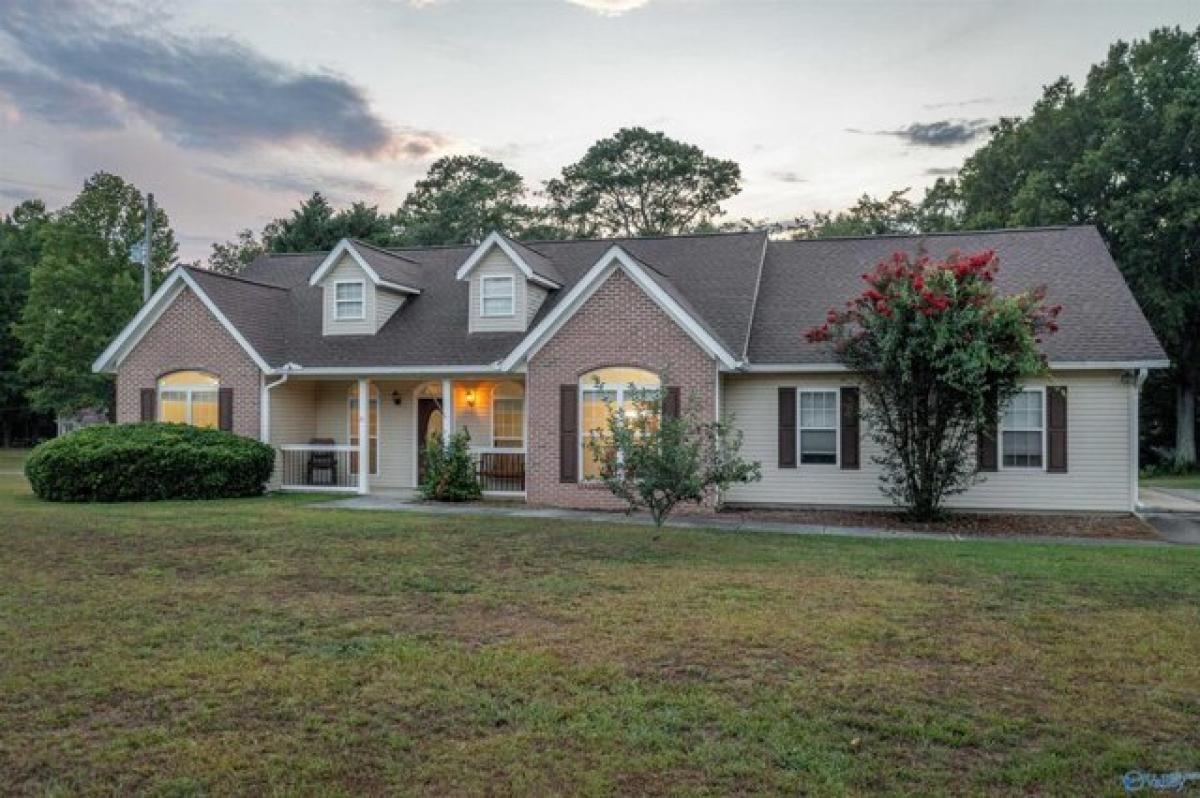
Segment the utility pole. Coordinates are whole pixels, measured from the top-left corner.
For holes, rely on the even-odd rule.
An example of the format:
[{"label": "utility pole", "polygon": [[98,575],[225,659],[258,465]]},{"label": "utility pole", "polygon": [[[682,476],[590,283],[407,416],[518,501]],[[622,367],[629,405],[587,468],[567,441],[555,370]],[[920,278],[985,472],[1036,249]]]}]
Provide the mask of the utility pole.
[{"label": "utility pole", "polygon": [[148,192],[147,199],[145,221],[145,228],[142,255],[143,273],[143,301],[144,305],[149,299],[151,294],[151,274],[153,222],[155,210],[154,195]]}]

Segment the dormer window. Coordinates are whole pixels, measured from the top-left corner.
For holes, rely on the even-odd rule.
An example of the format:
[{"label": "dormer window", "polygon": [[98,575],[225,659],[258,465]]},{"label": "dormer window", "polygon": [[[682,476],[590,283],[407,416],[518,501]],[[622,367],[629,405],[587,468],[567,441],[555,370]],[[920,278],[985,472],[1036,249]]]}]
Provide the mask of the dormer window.
[{"label": "dormer window", "polygon": [[334,283],[335,301],[334,318],[338,321],[361,320],[365,318],[365,290],[363,281],[338,281]]},{"label": "dormer window", "polygon": [[515,313],[515,281],[513,276],[484,276],[481,281],[481,317],[512,317]]}]

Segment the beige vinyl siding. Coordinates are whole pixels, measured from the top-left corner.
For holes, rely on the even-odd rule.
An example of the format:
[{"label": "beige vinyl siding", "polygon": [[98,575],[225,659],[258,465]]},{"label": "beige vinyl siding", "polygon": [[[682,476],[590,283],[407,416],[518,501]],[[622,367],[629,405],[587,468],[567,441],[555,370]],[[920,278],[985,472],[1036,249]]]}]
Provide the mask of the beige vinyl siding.
[{"label": "beige vinyl siding", "polygon": [[[270,403],[268,442],[273,445],[308,443],[316,434],[316,384],[290,380],[268,391]],[[278,484],[280,477],[281,458],[277,452],[275,470],[270,483]]]},{"label": "beige vinyl siding", "polygon": [[526,329],[530,324],[548,295],[548,289],[530,282],[527,285],[527,299],[526,303],[527,311],[525,321]]},{"label": "beige vinyl siding", "polygon": [[[379,452],[379,473],[370,477],[370,485],[377,487],[411,488],[415,486],[415,400],[413,394],[419,383],[410,381],[381,381],[377,383],[380,395]],[[318,381],[316,396],[316,437],[333,438],[339,444],[349,444],[349,393],[352,381]],[[401,405],[397,408],[391,394],[395,389],[400,395]]]},{"label": "beige vinyl siding", "polygon": [[374,317],[375,321],[374,333],[378,331],[402,306],[406,297],[402,294],[390,290],[376,289],[375,294],[375,301],[376,305]]},{"label": "beige vinyl siding", "polygon": [[[1030,381],[1030,386],[1065,385],[1068,389],[1068,474],[1052,474],[1039,469],[1005,469],[984,475],[985,481],[949,501],[951,506],[967,509],[1126,511],[1132,508],[1130,420],[1132,409],[1131,390],[1118,372],[1065,372],[1043,380]],[[777,466],[777,389],[781,386],[818,389],[854,384],[848,377],[835,375],[746,375],[726,377],[723,395],[723,413],[736,415],[736,425],[744,431],[743,456],[762,462],[762,482],[729,489],[724,501],[740,503],[850,506],[885,506],[891,503],[879,492],[879,469],[872,460],[877,451],[864,432],[860,470],[845,470],[833,465],[798,464],[797,468],[781,469]]]},{"label": "beige vinyl siding", "polygon": [[[376,289],[368,276],[349,254],[344,254],[338,263],[321,281],[324,296],[323,335],[360,334],[372,334],[377,330]],[[345,320],[339,321],[335,319],[335,283],[348,280],[353,281],[362,281],[364,288],[364,318],[360,320]]]},{"label": "beige vinyl siding", "polygon": [[[528,315],[528,283],[519,269],[500,248],[493,247],[471,272],[469,280],[469,332],[525,331]],[[512,276],[514,283],[514,315],[499,317],[484,317],[481,312],[481,283],[484,276]]]}]

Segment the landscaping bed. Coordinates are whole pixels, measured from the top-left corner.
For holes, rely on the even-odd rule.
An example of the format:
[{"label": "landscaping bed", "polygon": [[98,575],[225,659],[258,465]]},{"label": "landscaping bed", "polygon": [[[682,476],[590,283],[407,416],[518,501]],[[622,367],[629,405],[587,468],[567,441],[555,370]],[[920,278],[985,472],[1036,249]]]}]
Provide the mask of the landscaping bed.
[{"label": "landscaping bed", "polygon": [[906,520],[898,513],[890,511],[815,509],[762,509],[728,508],[718,514],[724,518],[736,517],[748,521],[772,522],[836,527],[881,528],[903,531],[979,537],[1079,537],[1104,539],[1161,540],[1151,526],[1133,514],[1053,514],[955,513],[946,520],[935,523],[919,523]]}]

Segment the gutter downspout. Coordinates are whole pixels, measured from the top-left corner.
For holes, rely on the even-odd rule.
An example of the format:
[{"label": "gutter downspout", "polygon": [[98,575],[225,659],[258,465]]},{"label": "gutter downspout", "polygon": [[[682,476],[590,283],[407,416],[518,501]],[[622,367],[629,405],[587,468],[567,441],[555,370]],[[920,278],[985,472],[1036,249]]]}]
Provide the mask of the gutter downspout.
[{"label": "gutter downspout", "polygon": [[261,389],[260,404],[260,442],[269,443],[270,425],[270,391],[275,388],[287,382],[291,372],[296,367],[290,363],[281,367],[279,372],[282,376],[273,383],[266,383],[266,375],[260,376]]},{"label": "gutter downspout", "polygon": [[1140,392],[1148,376],[1148,369],[1142,368],[1136,371],[1134,378],[1131,382],[1131,402],[1132,408],[1130,420],[1130,471],[1132,510],[1136,513],[1141,507],[1139,481],[1140,449]]}]

